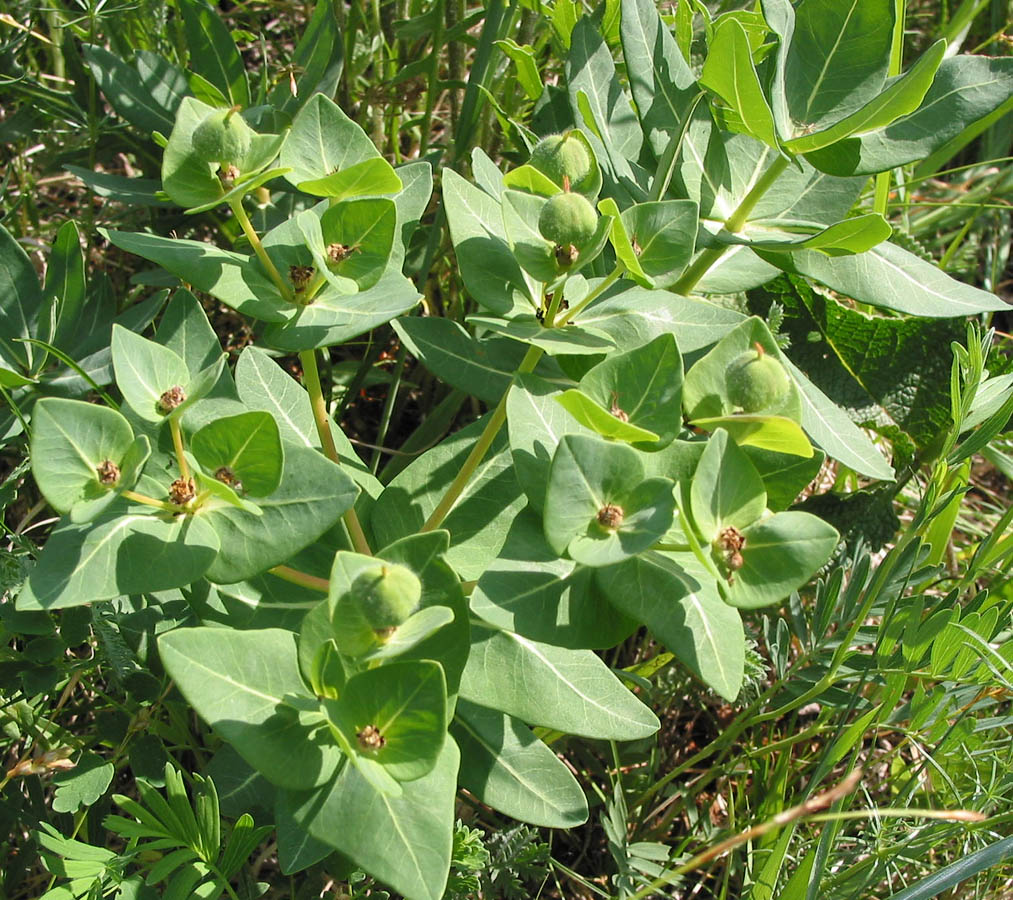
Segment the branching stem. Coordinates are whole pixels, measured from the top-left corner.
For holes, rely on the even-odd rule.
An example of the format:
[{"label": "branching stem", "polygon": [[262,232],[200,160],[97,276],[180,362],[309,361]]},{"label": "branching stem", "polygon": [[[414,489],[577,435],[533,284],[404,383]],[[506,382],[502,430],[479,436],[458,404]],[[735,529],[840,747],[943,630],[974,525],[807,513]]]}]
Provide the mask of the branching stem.
[{"label": "branching stem", "polygon": [[[299,356],[303,368],[305,385],[309,394],[312,411],[318,435],[325,455],[336,464],[341,464],[336,448],[330,426],[330,421],[323,396],[316,356],[316,350],[300,351]],[[342,515],[355,551],[365,555],[372,555],[367,539],[353,506]]]},{"label": "branching stem", "polygon": [[254,251],[268,275],[274,283],[282,297],[288,302],[293,302],[293,295],[291,291],[267,253],[242,204],[242,198],[231,201],[229,205]]},{"label": "branching stem", "polygon": [[[790,163],[790,158],[783,156],[779,156],[753,186],[734,211],[726,220],[723,226],[724,230],[735,233],[741,230],[758,202],[766,194]],[[673,292],[683,294],[689,293],[709,270],[727,251],[731,245],[720,245],[703,251],[672,288]]]},{"label": "branching stem", "polygon": [[177,462],[181,478],[187,481],[190,477],[188,465],[185,456],[183,438],[180,422],[178,416],[172,416],[169,420],[170,429],[172,437]]},{"label": "branching stem", "polygon": [[269,573],[289,582],[313,590],[328,594],[329,588],[329,583],[327,579],[317,577],[285,565],[277,565],[268,570]]}]

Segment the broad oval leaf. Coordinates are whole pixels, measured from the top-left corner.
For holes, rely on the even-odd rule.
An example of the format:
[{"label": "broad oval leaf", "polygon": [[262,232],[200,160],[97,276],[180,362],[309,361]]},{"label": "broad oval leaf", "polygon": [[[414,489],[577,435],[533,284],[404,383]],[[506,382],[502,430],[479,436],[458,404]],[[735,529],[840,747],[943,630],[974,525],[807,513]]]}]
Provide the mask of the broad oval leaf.
[{"label": "broad oval leaf", "polygon": [[286,698],[308,696],[297,665],[296,637],[292,632],[275,629],[244,631],[222,628],[180,628],[161,635],[157,645],[164,666],[194,710],[218,732],[252,766],[274,784],[294,790],[315,787],[332,776],[342,757],[326,729],[312,736]]},{"label": "broad oval leaf", "polygon": [[543,827],[572,828],[587,820],[587,801],[581,788],[567,766],[521,722],[504,714],[461,699],[451,731],[463,753],[459,781],[482,802],[515,819]]},{"label": "broad oval leaf", "polygon": [[564,649],[533,641],[512,633],[475,625],[472,631],[472,649],[461,680],[461,698],[499,710],[526,722],[589,738],[627,740],[650,736],[658,729],[659,723],[653,712],[631,694],[592,651]]}]

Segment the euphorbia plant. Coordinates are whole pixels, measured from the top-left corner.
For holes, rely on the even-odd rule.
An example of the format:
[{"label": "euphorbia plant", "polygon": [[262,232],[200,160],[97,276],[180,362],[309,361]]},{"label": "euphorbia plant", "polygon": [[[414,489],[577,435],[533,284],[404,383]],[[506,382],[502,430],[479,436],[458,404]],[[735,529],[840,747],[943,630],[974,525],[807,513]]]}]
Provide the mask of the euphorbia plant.
[{"label": "euphorbia plant", "polygon": [[[997,297],[959,283],[892,243],[881,212],[851,215],[867,175],[908,163],[1009,98],[1010,68],[931,49],[907,73],[888,80],[893,0],[861,0],[844,11],[832,0],[763,0],[763,17],[728,14],[704,23],[708,52],[701,73],[647,0],[623,0],[621,33],[628,85],[618,78],[610,49],[589,18],[572,29],[564,131],[531,143],[530,161],[503,173],[480,149],[472,157],[473,182],[449,168],[442,173],[443,201],[470,314],[465,322],[413,315],[419,290],[402,272],[407,243],[431,197],[428,163],[391,167],[357,125],[322,93],[307,101],[284,134],[260,133],[250,111],[184,99],[165,145],[162,188],[171,200],[193,213],[227,205],[246,238],[245,251],[144,233],[108,231],[108,238],[258,322],[257,340],[229,371],[199,302],[187,289],[177,289],[152,340],[116,327],[110,348],[121,409],[50,397],[35,404],[31,462],[41,492],[63,515],[18,601],[21,609],[52,609],[137,595],[156,608],[164,591],[178,591],[190,601],[194,619],[157,639],[161,663],[199,715],[261,775],[273,796],[282,869],[294,872],[337,850],[411,900],[441,897],[448,871],[457,786],[506,814],[539,825],[566,827],[584,821],[588,808],[578,783],[531,726],[589,738],[628,740],[654,734],[657,718],[596,654],[645,625],[702,683],[731,700],[741,685],[746,639],[739,611],[780,602],[811,579],[836,549],[838,532],[820,517],[788,508],[828,455],[858,475],[889,481],[894,472],[876,445],[793,363],[765,322],[707,298],[754,289],[786,271],[896,314],[948,317],[1002,308]],[[365,468],[329,415],[318,369],[318,353],[386,323],[432,372],[489,404],[490,412],[428,451],[384,485]],[[282,185],[297,197],[291,217],[259,234],[244,204],[253,192]],[[267,353],[299,353],[303,389]],[[985,67],[992,79],[972,97],[965,89]]]}]

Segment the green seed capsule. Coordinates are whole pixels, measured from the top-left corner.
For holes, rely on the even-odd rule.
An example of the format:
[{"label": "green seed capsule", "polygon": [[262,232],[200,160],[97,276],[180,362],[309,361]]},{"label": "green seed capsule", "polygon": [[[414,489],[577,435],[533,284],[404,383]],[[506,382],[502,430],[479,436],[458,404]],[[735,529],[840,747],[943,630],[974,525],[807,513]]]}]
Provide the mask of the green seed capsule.
[{"label": "green seed capsule", "polygon": [[410,569],[396,563],[382,563],[360,574],[352,584],[351,593],[364,619],[374,631],[382,632],[399,627],[418,608],[421,597],[422,589],[419,579]]},{"label": "green seed capsule", "polygon": [[559,246],[573,245],[579,247],[587,243],[595,233],[598,221],[598,215],[590,203],[580,194],[563,192],[554,196],[547,201],[540,214],[538,224],[540,232],[544,238]]},{"label": "green seed capsule", "polygon": [[210,163],[219,163],[223,166],[240,163],[249,152],[251,144],[251,130],[238,114],[237,107],[227,110],[218,110],[205,117],[192,133],[192,142],[194,153],[204,161]]},{"label": "green seed capsule", "polygon": [[560,187],[580,193],[588,188],[596,164],[583,141],[572,133],[552,135],[541,140],[533,149],[528,164],[540,171]]},{"label": "green seed capsule", "polygon": [[757,349],[752,349],[743,352],[730,363],[725,374],[727,394],[732,404],[748,414],[770,408],[784,399],[790,388],[790,379],[781,363],[775,358]]}]

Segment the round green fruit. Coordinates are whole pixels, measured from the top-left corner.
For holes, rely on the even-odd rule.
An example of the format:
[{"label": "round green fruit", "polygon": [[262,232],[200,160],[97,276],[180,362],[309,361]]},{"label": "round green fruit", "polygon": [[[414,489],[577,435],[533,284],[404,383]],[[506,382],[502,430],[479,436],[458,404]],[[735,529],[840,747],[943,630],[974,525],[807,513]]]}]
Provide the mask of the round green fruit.
[{"label": "round green fruit", "polygon": [[195,154],[204,161],[210,163],[219,163],[223,166],[239,163],[249,153],[251,142],[251,131],[235,109],[215,111],[206,116],[194,130],[192,137],[192,144]]},{"label": "round green fruit", "polygon": [[395,563],[383,563],[362,573],[355,578],[351,587],[351,593],[364,619],[374,631],[381,632],[396,628],[411,616],[419,606],[422,590],[420,580],[410,569]]},{"label": "round green fruit", "polygon": [[580,192],[588,187],[596,164],[583,140],[571,133],[552,135],[541,140],[533,149],[528,163],[540,171],[556,184],[561,187]]},{"label": "round green fruit", "polygon": [[597,213],[585,197],[577,193],[564,192],[553,196],[543,206],[538,222],[540,232],[544,238],[559,246],[575,245],[579,247],[587,243],[594,234],[598,223]]},{"label": "round green fruit", "polygon": [[789,392],[791,381],[782,364],[774,357],[752,348],[740,354],[729,365],[725,374],[727,395],[732,404],[746,413],[753,413],[772,407],[784,399]]}]

